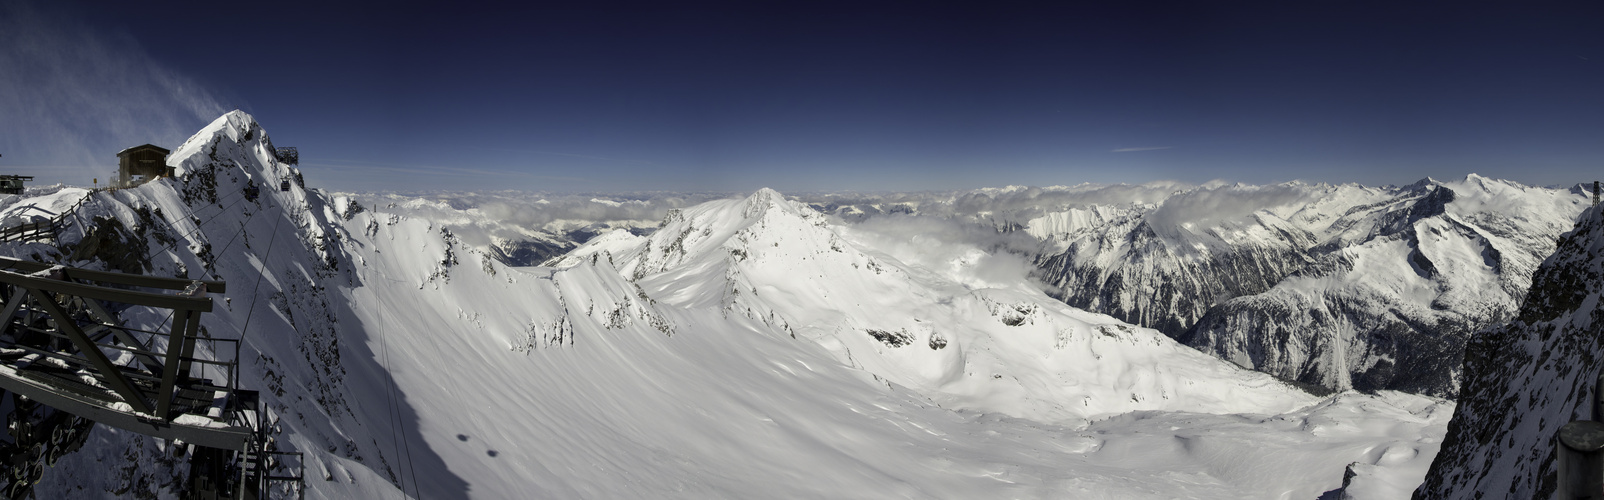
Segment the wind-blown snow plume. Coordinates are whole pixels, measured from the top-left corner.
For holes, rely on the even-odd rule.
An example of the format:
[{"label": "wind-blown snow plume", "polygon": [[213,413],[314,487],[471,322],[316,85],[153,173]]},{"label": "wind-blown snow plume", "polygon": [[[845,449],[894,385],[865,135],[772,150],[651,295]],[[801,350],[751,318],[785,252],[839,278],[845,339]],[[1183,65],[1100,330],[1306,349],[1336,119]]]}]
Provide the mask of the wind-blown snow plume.
[{"label": "wind-blown snow plume", "polygon": [[226,110],[208,90],[191,79],[169,69],[142,51],[130,34],[102,33],[58,14],[57,7],[45,7],[25,0],[0,3],[0,108],[6,115],[0,126],[0,146],[9,172],[18,172],[88,186],[92,177],[107,179],[116,169],[116,151],[149,142],[171,148],[199,127]]}]

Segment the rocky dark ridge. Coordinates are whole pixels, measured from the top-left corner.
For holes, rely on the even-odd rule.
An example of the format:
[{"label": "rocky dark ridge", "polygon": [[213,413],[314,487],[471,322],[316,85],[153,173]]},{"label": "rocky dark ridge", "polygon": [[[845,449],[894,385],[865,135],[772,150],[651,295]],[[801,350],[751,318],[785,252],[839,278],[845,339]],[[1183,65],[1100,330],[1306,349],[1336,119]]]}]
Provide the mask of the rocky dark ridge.
[{"label": "rocky dark ridge", "polygon": [[[1159,330],[1174,338],[1180,336],[1216,304],[1235,297],[1263,292],[1289,274],[1312,261],[1306,250],[1315,241],[1306,233],[1287,231],[1278,233],[1282,239],[1265,244],[1233,246],[1194,260],[1189,249],[1177,249],[1174,242],[1157,236],[1148,224],[1138,221],[1127,230],[1121,228],[1074,242],[1067,251],[1043,258],[1038,264],[1038,275],[1058,289],[1050,294],[1072,306],[1111,315],[1127,322]],[[1116,265],[1085,259],[1083,255],[1120,251],[1122,246],[1129,249],[1125,258],[1114,261]]]}]

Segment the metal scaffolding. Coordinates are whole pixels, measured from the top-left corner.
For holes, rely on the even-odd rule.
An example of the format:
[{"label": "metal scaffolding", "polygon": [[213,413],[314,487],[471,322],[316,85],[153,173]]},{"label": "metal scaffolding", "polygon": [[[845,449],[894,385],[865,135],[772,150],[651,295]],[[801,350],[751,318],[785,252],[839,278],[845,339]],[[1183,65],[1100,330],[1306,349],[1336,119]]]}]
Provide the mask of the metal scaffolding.
[{"label": "metal scaffolding", "polygon": [[[295,480],[290,490],[301,495],[300,475],[274,475],[275,460],[286,454],[274,450],[256,391],[239,390],[239,340],[202,336],[199,320],[214,307],[210,295],[227,291],[224,282],[153,277],[87,270],[0,257],[0,379],[0,388],[14,393],[19,401],[41,404],[73,416],[67,423],[80,426],[88,420],[178,443],[185,449],[192,445],[190,494],[198,498],[264,498],[272,483]],[[167,310],[172,322],[165,333],[125,325],[116,312],[142,307],[155,314]],[[15,498],[18,479],[5,492]],[[25,440],[13,428],[13,436],[19,445]]]}]

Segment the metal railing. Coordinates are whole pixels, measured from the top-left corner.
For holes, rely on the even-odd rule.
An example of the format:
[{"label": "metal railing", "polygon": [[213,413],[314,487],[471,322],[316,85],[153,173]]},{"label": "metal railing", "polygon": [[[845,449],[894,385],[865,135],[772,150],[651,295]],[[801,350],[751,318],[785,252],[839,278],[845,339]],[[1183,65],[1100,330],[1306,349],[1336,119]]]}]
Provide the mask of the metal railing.
[{"label": "metal railing", "polygon": [[[303,452],[269,451],[264,451],[263,456],[265,463],[262,469],[260,498],[287,497],[289,493],[293,493],[298,499],[304,499],[305,491],[304,479],[305,461]],[[284,495],[275,495],[282,492]]]},{"label": "metal railing", "polygon": [[20,241],[24,242],[48,240],[55,240],[57,235],[55,221],[43,221],[22,224],[0,229],[0,242],[9,242]]},{"label": "metal railing", "polygon": [[87,193],[73,205],[49,220],[25,223],[5,228],[0,228],[0,242],[33,242],[49,240],[58,241],[60,230],[73,224],[82,225],[81,221],[75,213],[100,189],[94,189]]}]

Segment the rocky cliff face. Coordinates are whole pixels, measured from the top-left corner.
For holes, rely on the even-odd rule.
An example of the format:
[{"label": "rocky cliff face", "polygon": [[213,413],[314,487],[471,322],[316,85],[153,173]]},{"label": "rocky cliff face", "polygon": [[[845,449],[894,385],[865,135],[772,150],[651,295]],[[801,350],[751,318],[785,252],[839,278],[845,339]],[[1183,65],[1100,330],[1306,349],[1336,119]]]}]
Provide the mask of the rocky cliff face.
[{"label": "rocky cliff face", "polygon": [[1554,439],[1559,427],[1573,420],[1589,418],[1594,382],[1599,374],[1604,353],[1599,337],[1604,331],[1604,311],[1599,300],[1604,284],[1604,217],[1597,208],[1586,211],[1573,230],[1559,238],[1556,250],[1536,272],[1523,305],[1514,321],[1475,334],[1465,349],[1462,386],[1458,406],[1441,449],[1423,485],[1414,493],[1417,499],[1456,498],[1549,498],[1555,490]]},{"label": "rocky cliff face", "polygon": [[1054,296],[1073,306],[1101,312],[1132,323],[1158,329],[1174,337],[1187,330],[1215,304],[1229,298],[1262,292],[1311,260],[1307,250],[1317,242],[1307,231],[1268,224],[1253,226],[1264,238],[1196,247],[1193,243],[1161,237],[1150,222],[1130,218],[1072,243],[1066,251],[1045,257],[1039,264],[1040,274],[1059,289]]},{"label": "rocky cliff face", "polygon": [[1328,231],[1356,208],[1399,198],[1387,190],[1350,185],[1337,186],[1290,183],[1281,185],[1204,187],[1185,190],[1151,205],[1134,205],[1115,216],[1090,217],[1069,212],[1052,213],[1028,222],[1028,232],[1044,240],[1049,250],[1038,260],[1041,280],[1058,288],[1056,296],[1067,303],[1160,330],[1173,337],[1180,337],[1214,306],[1236,297],[1261,293],[1315,260],[1319,247],[1328,240]]}]

